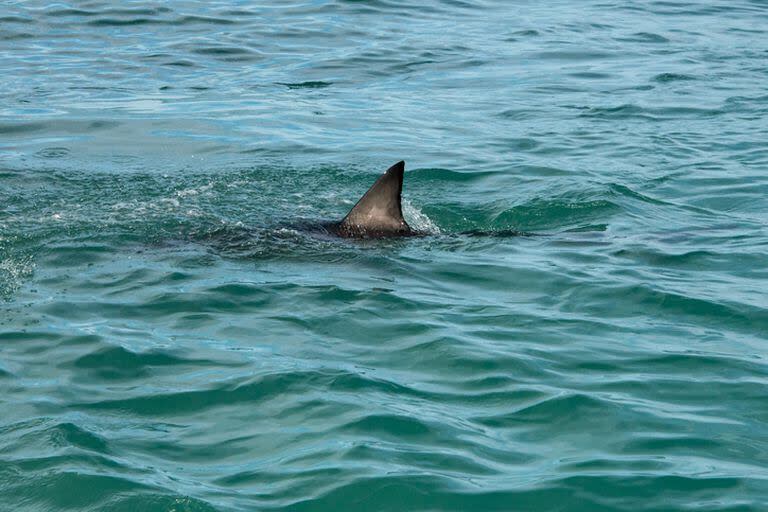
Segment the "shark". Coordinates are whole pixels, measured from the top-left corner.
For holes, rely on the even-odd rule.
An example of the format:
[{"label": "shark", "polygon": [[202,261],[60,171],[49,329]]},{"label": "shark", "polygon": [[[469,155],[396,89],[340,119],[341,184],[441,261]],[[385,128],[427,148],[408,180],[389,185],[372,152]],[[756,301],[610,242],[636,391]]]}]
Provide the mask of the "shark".
[{"label": "shark", "polygon": [[[392,239],[406,237],[427,237],[435,233],[413,229],[404,218],[402,208],[402,195],[405,166],[405,161],[399,161],[390,167],[376,180],[342,219],[334,221],[300,220],[290,222],[274,228],[227,227],[207,232],[203,238],[229,253],[250,253],[275,236],[279,238],[286,228],[290,232],[307,234],[320,239],[335,238],[358,240]],[[464,231],[450,235],[504,237],[529,236],[533,234],[509,229],[491,231],[479,230]]]},{"label": "shark", "polygon": [[[429,236],[429,233],[412,229],[403,217],[401,204],[405,162],[401,160],[386,170],[374,183],[341,221],[322,224],[322,230],[326,233],[343,238],[364,239]],[[534,234],[512,229],[503,229],[499,230],[471,230],[457,233],[464,236],[507,237],[530,236]]]},{"label": "shark", "polygon": [[344,238],[381,238],[416,236],[424,234],[411,228],[403,217],[401,200],[405,165],[405,161],[399,161],[387,169],[374,183],[358,201],[341,221],[327,224],[325,228],[331,233]]}]

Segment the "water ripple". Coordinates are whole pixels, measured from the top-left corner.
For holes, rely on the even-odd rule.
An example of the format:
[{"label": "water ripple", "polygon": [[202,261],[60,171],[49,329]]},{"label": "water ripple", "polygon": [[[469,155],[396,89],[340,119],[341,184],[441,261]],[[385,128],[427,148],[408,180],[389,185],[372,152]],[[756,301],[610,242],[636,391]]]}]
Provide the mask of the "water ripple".
[{"label": "water ripple", "polygon": [[[456,510],[763,511],[768,490],[765,334],[768,330],[767,278],[768,148],[764,2],[586,1],[513,5],[508,2],[341,0],[249,4],[138,1],[123,5],[94,2],[5,2],[0,17],[0,394],[0,510],[197,511],[303,510]],[[405,158],[404,214],[425,235],[404,240],[343,240],[328,235],[322,223],[341,219],[386,166]]]}]

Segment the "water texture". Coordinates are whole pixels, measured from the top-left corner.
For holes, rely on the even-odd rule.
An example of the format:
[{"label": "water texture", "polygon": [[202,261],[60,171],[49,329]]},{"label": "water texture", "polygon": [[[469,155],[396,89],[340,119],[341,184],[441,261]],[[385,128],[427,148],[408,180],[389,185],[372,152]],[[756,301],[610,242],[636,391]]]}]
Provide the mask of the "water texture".
[{"label": "water texture", "polygon": [[[765,1],[620,1],[306,0],[270,2],[30,2],[0,1],[0,511],[469,511],[765,511],[768,503],[768,5]],[[341,218],[384,168],[406,159],[405,216],[429,236],[398,240],[340,241],[299,229],[308,222]]]}]

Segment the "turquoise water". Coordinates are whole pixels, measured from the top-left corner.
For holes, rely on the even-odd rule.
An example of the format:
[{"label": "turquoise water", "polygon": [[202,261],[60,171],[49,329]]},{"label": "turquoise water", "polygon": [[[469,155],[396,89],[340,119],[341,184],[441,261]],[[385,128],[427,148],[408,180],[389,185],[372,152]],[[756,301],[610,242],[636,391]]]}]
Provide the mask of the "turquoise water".
[{"label": "turquoise water", "polygon": [[[760,511],[768,509],[768,42],[768,4],[763,1],[702,2],[567,0],[553,2],[308,0],[288,2],[1,2],[0,7],[0,511],[506,510],[513,511]],[[428,236],[398,240],[356,241],[320,237],[297,228],[300,223],[341,218],[384,168],[405,158],[405,217]]]}]

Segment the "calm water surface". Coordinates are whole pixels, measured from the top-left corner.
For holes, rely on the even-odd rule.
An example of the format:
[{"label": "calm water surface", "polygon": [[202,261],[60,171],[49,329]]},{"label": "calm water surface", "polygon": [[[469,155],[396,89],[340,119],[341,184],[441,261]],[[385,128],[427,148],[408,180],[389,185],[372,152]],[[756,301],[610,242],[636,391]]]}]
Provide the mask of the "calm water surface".
[{"label": "calm water surface", "polygon": [[[768,6],[765,1],[482,1],[320,0],[268,2],[30,2],[0,1],[0,511],[506,510],[523,511],[765,511],[768,505]],[[406,159],[406,217],[429,237],[365,242],[318,237],[295,228],[304,221],[340,218],[382,170]],[[501,236],[511,229],[535,234],[522,237]]]}]

